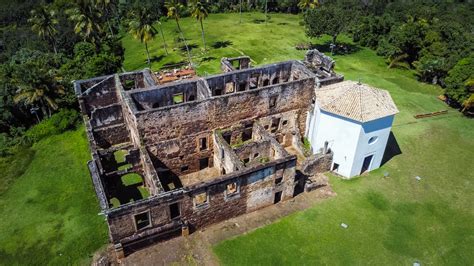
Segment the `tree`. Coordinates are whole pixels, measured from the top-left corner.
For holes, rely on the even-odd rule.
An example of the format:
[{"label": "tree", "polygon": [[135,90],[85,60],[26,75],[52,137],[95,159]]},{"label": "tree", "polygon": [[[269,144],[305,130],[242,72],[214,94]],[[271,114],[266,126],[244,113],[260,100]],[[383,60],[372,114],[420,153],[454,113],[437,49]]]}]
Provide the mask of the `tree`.
[{"label": "tree", "polygon": [[111,36],[114,36],[118,30],[118,28],[112,26],[117,24],[119,23],[111,23],[111,20],[116,20],[117,18],[118,2],[117,0],[93,0],[93,3],[92,3],[101,15],[104,21],[106,22],[109,32]]},{"label": "tree", "polygon": [[100,11],[95,6],[92,0],[74,0],[74,7],[67,10],[66,11],[69,16],[69,19],[75,23],[74,29],[75,33],[80,35],[84,41],[89,41],[97,45],[95,46],[99,48],[101,39],[104,37],[104,32],[102,20],[102,15]]},{"label": "tree", "polygon": [[64,86],[62,85],[62,81],[57,71],[57,66],[61,65],[60,58],[50,54],[45,54],[38,51],[33,51],[22,49],[12,58],[12,67],[13,69],[11,77],[12,84],[17,88],[14,98],[15,103],[23,102],[30,107],[40,107],[44,115],[51,116],[52,110],[55,110],[59,107],[57,101],[61,95],[65,94]]},{"label": "tree", "polygon": [[29,23],[32,24],[31,29],[35,32],[41,37],[43,38],[53,46],[54,53],[57,54],[55,35],[57,31],[55,27],[58,23],[58,21],[55,17],[55,11],[50,9],[47,6],[41,5],[36,9],[30,12],[31,16],[28,20]]},{"label": "tree", "polygon": [[312,9],[317,8],[315,7],[319,6],[319,1],[317,0],[301,0],[298,2],[298,6],[301,10]]},{"label": "tree", "polygon": [[462,59],[448,72],[448,76],[445,80],[446,84],[446,94],[452,99],[456,101],[464,106],[463,111],[465,111],[472,107],[473,102],[474,86],[474,52],[468,57]]},{"label": "tree", "polygon": [[203,24],[203,19],[206,19],[208,15],[208,9],[207,5],[204,1],[200,0],[193,0],[191,3],[191,15],[195,18],[200,22],[202,37],[203,44],[204,46],[204,50],[206,50],[205,37],[204,29]]},{"label": "tree", "polygon": [[168,10],[167,15],[169,18],[173,18],[177,24],[178,30],[185,45],[186,51],[187,51],[188,59],[190,64],[193,65],[188,45],[183,32],[180,26],[179,21],[182,10],[183,12],[184,6],[178,1],[180,0],[169,0],[165,2],[165,6]]},{"label": "tree", "polygon": [[157,34],[157,30],[153,25],[154,21],[150,14],[146,8],[141,8],[132,13],[132,18],[128,25],[129,29],[129,33],[136,39],[140,40],[140,42],[145,44],[145,47],[147,55],[147,62],[150,67],[150,56],[148,48],[148,42],[154,39],[155,35]]},{"label": "tree", "polygon": [[319,37],[324,34],[330,35],[332,37],[331,50],[333,54],[337,39],[340,33],[347,29],[352,19],[354,12],[343,8],[340,4],[336,3],[327,3],[322,5],[317,9],[310,9],[305,12],[304,17],[304,22],[307,36],[312,37]]}]

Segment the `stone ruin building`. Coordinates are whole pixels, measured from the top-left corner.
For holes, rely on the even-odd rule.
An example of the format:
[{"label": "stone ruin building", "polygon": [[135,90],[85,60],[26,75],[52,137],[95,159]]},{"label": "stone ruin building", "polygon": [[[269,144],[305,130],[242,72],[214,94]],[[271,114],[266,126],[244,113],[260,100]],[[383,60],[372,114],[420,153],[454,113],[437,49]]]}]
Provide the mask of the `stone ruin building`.
[{"label": "stone ruin building", "polygon": [[107,218],[110,240],[114,245],[119,258],[132,251],[135,246],[145,245],[151,241],[188,233],[200,228],[289,199],[300,193],[320,186],[311,178],[315,173],[330,170],[333,153],[325,149],[314,155],[302,142],[306,130],[308,114],[313,107],[315,99],[315,88],[340,81],[344,78],[334,73],[332,59],[311,51],[304,62],[294,60],[251,68],[249,57],[224,58],[221,63],[223,73],[164,84],[160,84],[155,75],[149,70],[110,75],[75,82],[74,86],[86,126],[92,157],[88,164],[102,214]]}]

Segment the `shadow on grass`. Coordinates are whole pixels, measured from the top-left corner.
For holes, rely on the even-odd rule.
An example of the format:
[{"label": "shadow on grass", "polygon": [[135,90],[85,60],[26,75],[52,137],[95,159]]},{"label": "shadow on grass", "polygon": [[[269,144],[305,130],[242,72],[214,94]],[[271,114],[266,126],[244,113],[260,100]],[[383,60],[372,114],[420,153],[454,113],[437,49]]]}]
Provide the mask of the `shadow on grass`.
[{"label": "shadow on grass", "polygon": [[[356,45],[348,43],[338,42],[334,50],[334,54],[337,55],[346,55],[354,53],[359,51],[360,47]],[[328,41],[322,44],[312,44],[310,45],[310,49],[316,49],[324,53],[331,53],[331,41]]]},{"label": "shadow on grass", "polygon": [[213,44],[211,46],[216,49],[223,48],[228,47],[226,46],[232,45],[232,42],[228,40],[224,40],[226,41],[217,41]]},{"label": "shadow on grass", "polygon": [[201,59],[201,63],[211,61],[216,59],[218,58],[211,56],[207,56],[209,57],[205,57]]},{"label": "shadow on grass", "polygon": [[[193,49],[198,48],[198,45],[196,44],[188,44],[188,48],[190,52]],[[179,49],[184,52],[188,51],[187,50],[185,45],[181,45]]]},{"label": "shadow on grass", "polygon": [[153,62],[158,62],[162,60],[165,56],[164,55],[160,55],[158,56],[154,56],[150,58],[150,61]]},{"label": "shadow on grass", "polygon": [[402,154],[401,148],[400,147],[393,133],[394,132],[390,132],[385,151],[382,159],[381,166],[382,166],[394,157],[398,155]]}]

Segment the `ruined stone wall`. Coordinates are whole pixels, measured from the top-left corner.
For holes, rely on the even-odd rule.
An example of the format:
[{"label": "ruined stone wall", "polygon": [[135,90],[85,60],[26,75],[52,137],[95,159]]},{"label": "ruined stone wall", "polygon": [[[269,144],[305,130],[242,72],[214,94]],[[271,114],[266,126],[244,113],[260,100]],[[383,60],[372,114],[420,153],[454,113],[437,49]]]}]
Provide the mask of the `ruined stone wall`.
[{"label": "ruined stone wall", "polygon": [[[160,195],[160,197],[152,198],[135,203],[112,211],[107,215],[108,219],[107,220],[111,237],[114,243],[118,243],[121,239],[133,236],[152,229],[163,226],[171,222],[171,219],[169,205],[182,200],[183,194],[182,192],[168,192]],[[141,230],[137,230],[134,216],[137,214],[144,213],[149,211],[151,224],[150,226]]]},{"label": "ruined stone wall", "polygon": [[[168,225],[177,219],[188,223],[191,229],[197,229],[273,204],[275,196],[279,191],[292,190],[292,186],[287,188],[285,182],[275,183],[278,177],[285,176],[285,172],[293,170],[296,164],[296,158],[290,157],[276,161],[250,169],[225,175],[218,180],[214,180],[188,189],[162,193],[156,197],[130,204],[112,211],[107,215],[110,232],[113,242],[130,241],[150,234]],[[136,230],[134,215],[150,211],[151,226],[140,230]],[[206,191],[208,198],[207,204],[196,206],[194,196]],[[174,203],[179,203],[180,216],[171,220],[170,205]],[[232,194],[227,194],[227,185],[235,182],[239,185],[238,193]],[[283,194],[282,200],[286,199]]]},{"label": "ruined stone wall", "polygon": [[213,134],[214,154],[214,167],[221,170],[220,171],[221,174],[228,173],[226,174],[243,169],[244,167],[243,163],[239,159],[233,151],[229,144],[224,140],[220,132],[216,132]]},{"label": "ruined stone wall", "polygon": [[91,125],[93,128],[112,125],[122,123],[124,122],[122,112],[122,106],[119,104],[112,104],[112,105],[100,108],[95,109],[91,112],[91,116],[90,121],[91,121]]},{"label": "ruined stone wall", "polygon": [[[300,82],[277,85],[262,89],[226,95],[205,100],[167,107],[137,114],[137,125],[144,144],[153,155],[160,160],[175,173],[180,173],[181,165],[187,165],[190,172],[198,171],[198,158],[212,157],[213,148],[211,135],[211,131],[216,128],[229,127],[239,121],[293,111],[297,113],[298,124],[303,125],[303,133],[306,118],[302,116],[306,111],[313,96],[313,91],[314,80],[301,80]],[[198,150],[197,144],[200,137],[207,137],[209,150],[203,151]],[[275,96],[275,105],[270,107],[270,100]]]},{"label": "ruined stone wall", "polygon": [[116,125],[99,128],[93,130],[93,136],[96,144],[101,148],[108,148],[114,145],[125,143],[130,141],[128,127],[124,124],[118,124]]},{"label": "ruined stone wall", "polygon": [[111,104],[118,103],[117,93],[116,91],[114,75],[107,78],[88,89],[79,97],[79,100],[83,102],[81,105],[86,114],[90,117],[90,113],[96,108],[99,108],[111,105]]},{"label": "ruined stone wall", "polygon": [[264,163],[273,160],[273,156],[274,156],[270,141],[268,140],[259,140],[257,141],[253,141],[240,146],[233,149],[240,161],[248,162],[245,164],[260,163]]}]

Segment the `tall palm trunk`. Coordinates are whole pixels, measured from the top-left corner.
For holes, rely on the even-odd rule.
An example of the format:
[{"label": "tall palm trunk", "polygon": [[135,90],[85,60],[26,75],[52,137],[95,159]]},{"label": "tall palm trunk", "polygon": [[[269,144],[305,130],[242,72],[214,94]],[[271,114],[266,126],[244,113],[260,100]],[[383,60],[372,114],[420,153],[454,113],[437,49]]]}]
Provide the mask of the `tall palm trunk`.
[{"label": "tall palm trunk", "polygon": [[165,39],[163,32],[161,22],[159,25],[161,36],[163,41],[163,45],[166,55],[168,55],[167,47]]},{"label": "tall palm trunk", "polygon": [[182,32],[179,22],[180,21],[176,18],[175,18],[177,25],[179,31],[182,39],[183,41],[184,42],[188,57],[188,60],[192,67],[192,65],[193,65],[190,53],[189,48],[187,44],[187,42],[184,35],[183,30]]},{"label": "tall palm trunk", "polygon": [[239,21],[240,25],[242,22],[242,0],[240,0],[240,4],[239,17],[240,20]]},{"label": "tall palm trunk", "polygon": [[149,67],[151,62],[150,60],[150,56],[147,44],[147,42],[145,42],[145,46],[147,55],[147,61]]},{"label": "tall palm trunk", "polygon": [[204,50],[208,50],[206,48],[205,38],[205,35],[203,26],[203,22],[201,18],[200,21],[200,22],[202,37],[203,44],[204,46]]},{"label": "tall palm trunk", "polygon": [[267,14],[267,2],[269,1],[265,0],[265,24],[267,24],[268,17]]}]

